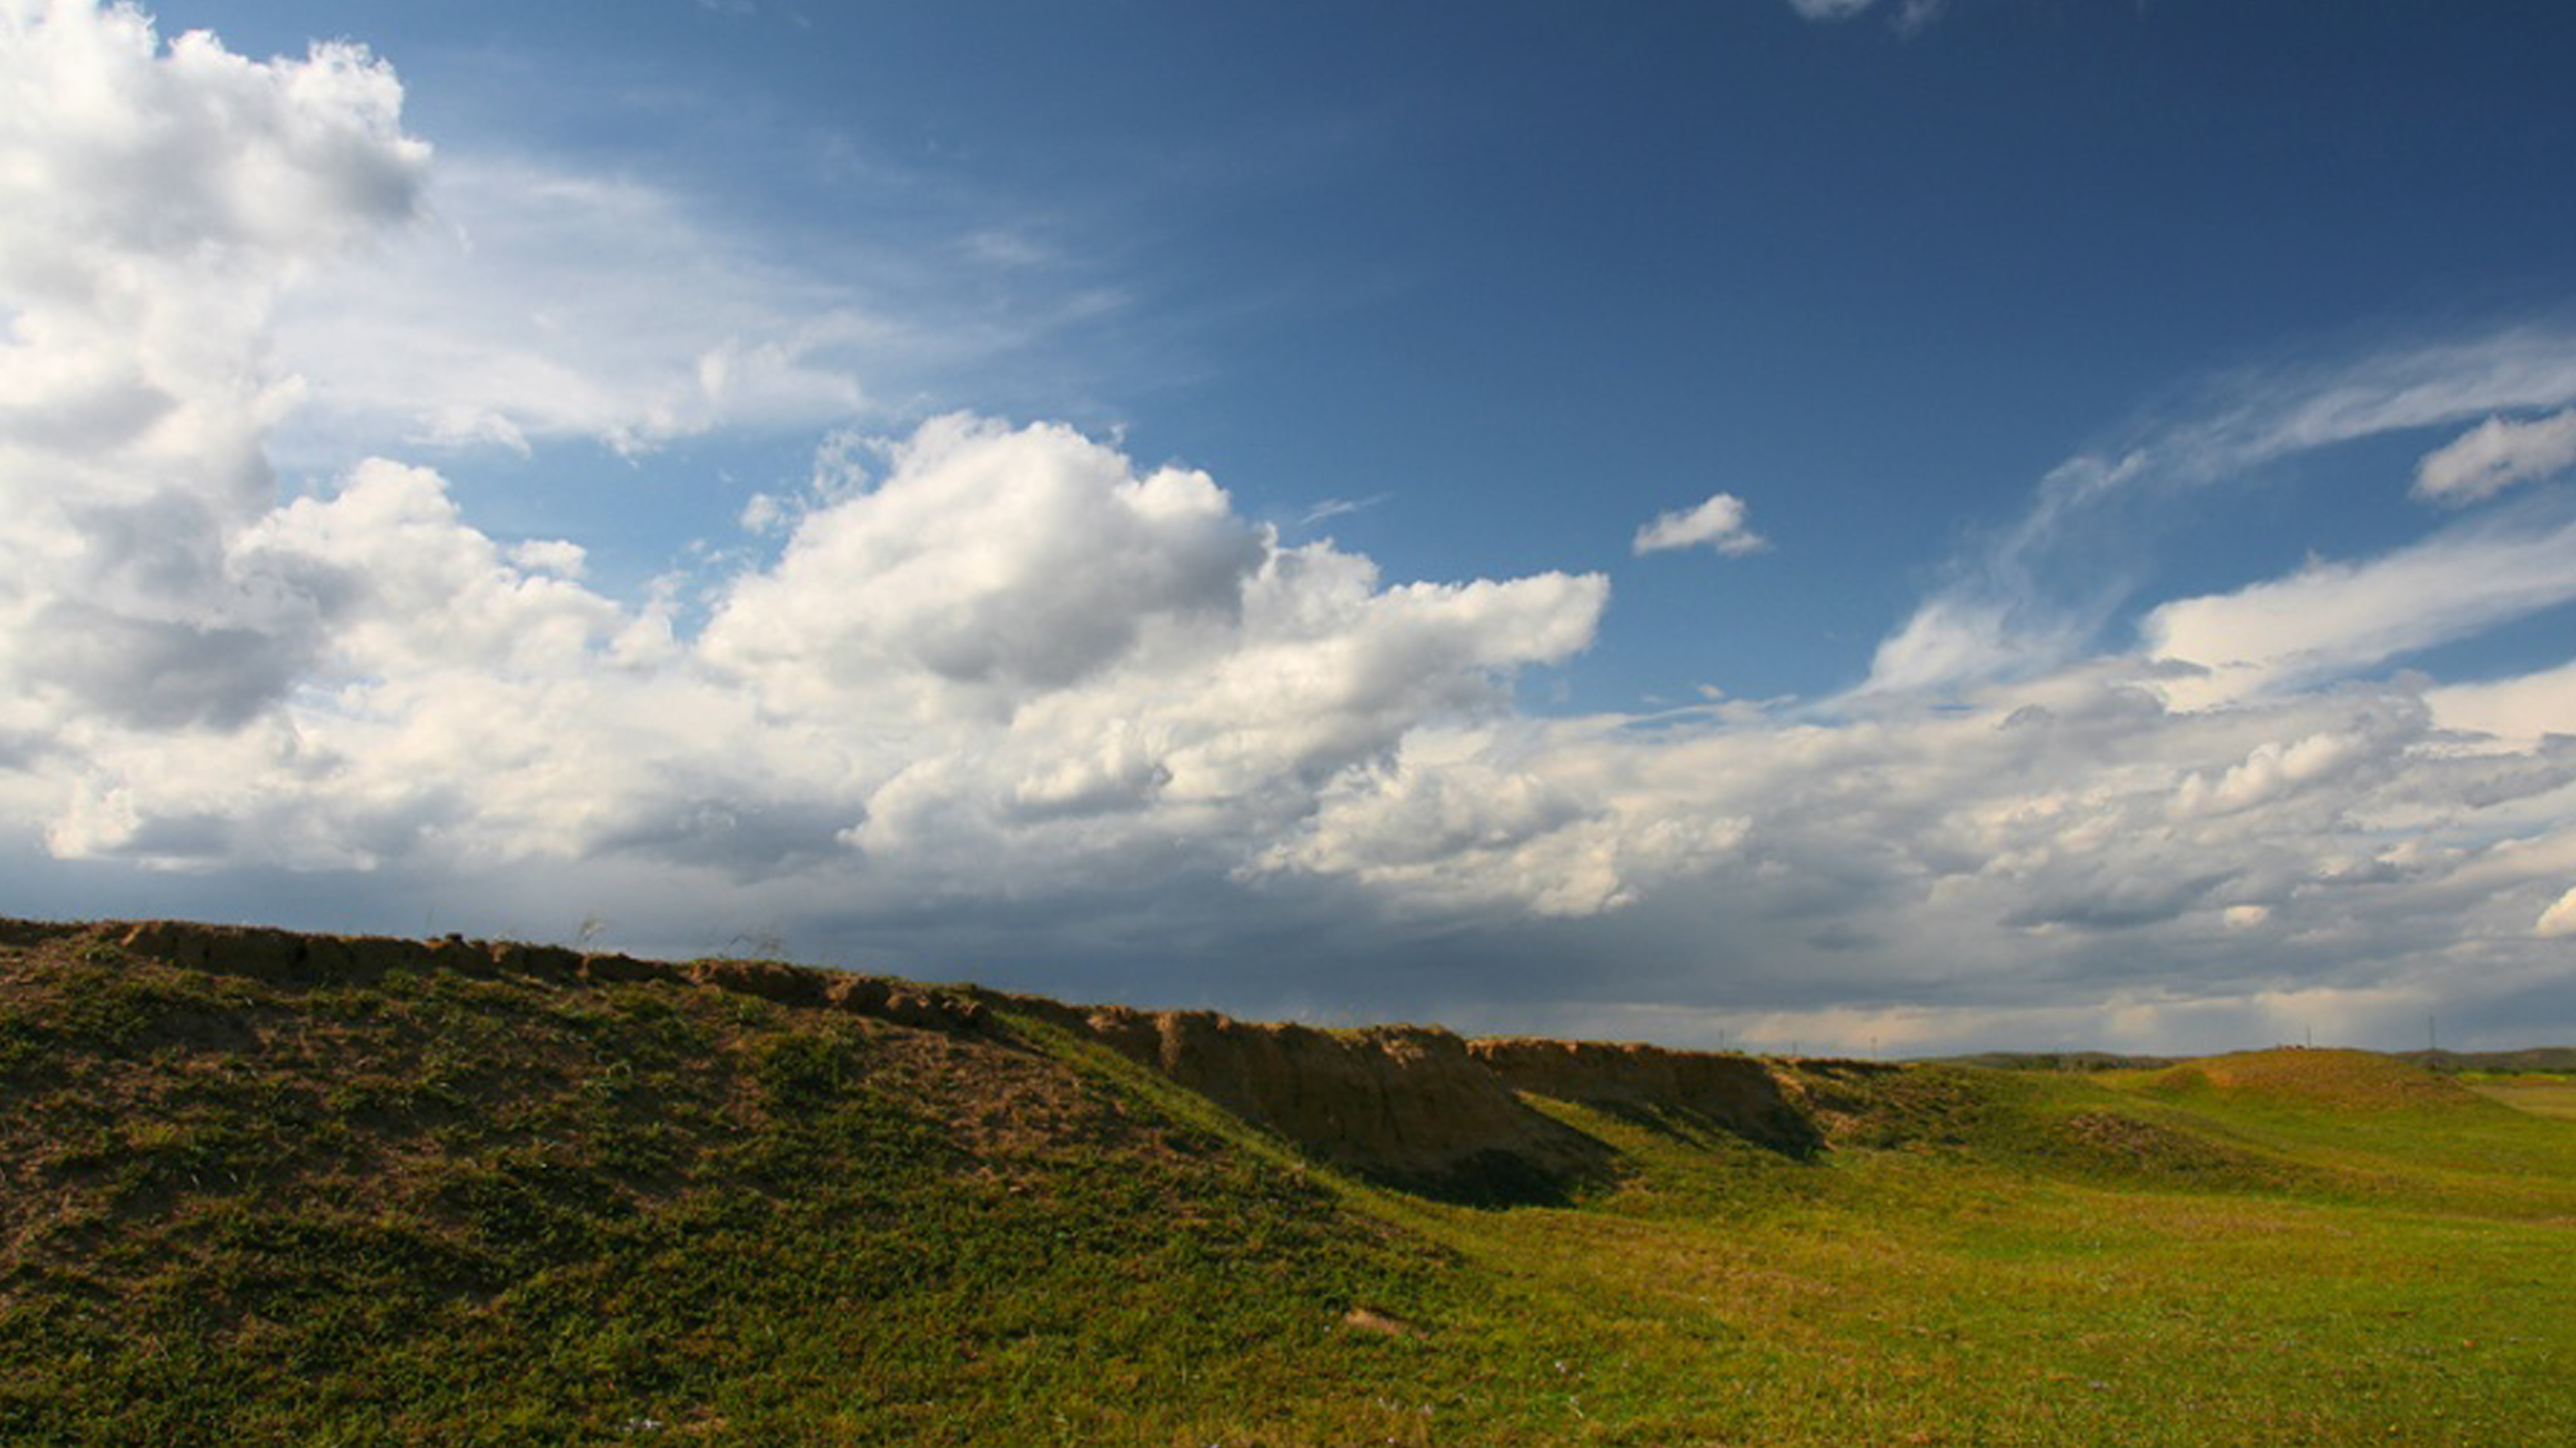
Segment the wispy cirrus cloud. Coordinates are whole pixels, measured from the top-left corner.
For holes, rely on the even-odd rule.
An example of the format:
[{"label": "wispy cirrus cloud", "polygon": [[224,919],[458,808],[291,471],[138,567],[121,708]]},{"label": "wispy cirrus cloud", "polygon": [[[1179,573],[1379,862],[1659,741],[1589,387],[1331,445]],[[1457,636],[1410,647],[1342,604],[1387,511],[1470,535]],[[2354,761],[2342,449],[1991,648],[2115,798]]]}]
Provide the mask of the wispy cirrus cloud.
[{"label": "wispy cirrus cloud", "polygon": [[2425,455],[2418,464],[2413,492],[2417,497],[2457,504],[2481,501],[2517,484],[2546,480],[2576,467],[2576,410],[2565,410],[2529,421],[2494,416],[2447,444]]},{"label": "wispy cirrus cloud", "polygon": [[301,407],[280,443],[301,460],[325,460],[376,438],[450,450],[497,446],[521,452],[554,440],[589,440],[632,454],[722,429],[814,430],[862,417],[897,419],[950,378],[1029,365],[1055,335],[1098,323],[1121,303],[1096,285],[1053,291],[1062,266],[1026,245],[1003,252],[985,232],[943,242],[935,234],[824,259],[752,238],[700,203],[645,180],[589,176],[537,158],[463,154],[444,158],[422,194],[423,222],[377,235],[365,253],[288,294],[273,323],[278,364],[306,382]]},{"label": "wispy cirrus cloud", "polygon": [[2168,679],[2167,693],[2189,707],[2208,707],[2263,690],[2328,681],[2576,599],[2576,521],[2523,515],[2491,525],[2445,532],[2388,554],[2358,563],[2314,564],[2294,575],[2257,583],[2231,593],[2170,601],[2153,609],[2141,624],[2142,646],[2151,658],[2193,665],[2197,672]]},{"label": "wispy cirrus cloud", "polygon": [[1328,498],[1309,507],[1297,520],[1298,527],[1310,527],[1337,517],[1355,514],[1377,507],[1390,499],[1392,494],[1381,493],[1358,499]]},{"label": "wispy cirrus cloud", "polygon": [[903,325],[873,312],[855,291],[751,253],[665,193],[642,183],[578,177],[519,164],[458,159],[442,164],[429,194],[432,223],[382,237],[370,256],[297,293],[277,319],[279,361],[309,381],[303,426],[326,430],[319,452],[361,437],[396,437],[450,448],[494,444],[525,452],[534,442],[583,437],[629,452],[722,426],[817,425],[856,413],[873,399],[860,377],[864,357],[899,346]]},{"label": "wispy cirrus cloud", "polygon": [[[1878,7],[1881,0],[1788,0],[1790,7],[1801,17],[1811,21],[1838,22],[1851,20]],[[1947,0],[1898,0],[1892,7],[1896,12],[1896,25],[1901,32],[1911,34],[1937,19],[1947,4]]]},{"label": "wispy cirrus cloud", "polygon": [[1941,689],[2012,672],[2055,667],[2103,644],[2099,634],[2147,581],[2145,564],[2158,510],[2205,488],[2246,485],[2274,463],[2366,438],[2448,425],[2505,411],[2560,407],[2576,399],[2576,328],[2518,326],[2480,336],[2368,353],[2338,362],[2240,371],[2209,382],[2194,403],[2138,429],[2124,442],[2069,458],[2041,480],[2021,517],[1953,559],[1949,575],[1879,647],[1866,689],[1878,691]]}]

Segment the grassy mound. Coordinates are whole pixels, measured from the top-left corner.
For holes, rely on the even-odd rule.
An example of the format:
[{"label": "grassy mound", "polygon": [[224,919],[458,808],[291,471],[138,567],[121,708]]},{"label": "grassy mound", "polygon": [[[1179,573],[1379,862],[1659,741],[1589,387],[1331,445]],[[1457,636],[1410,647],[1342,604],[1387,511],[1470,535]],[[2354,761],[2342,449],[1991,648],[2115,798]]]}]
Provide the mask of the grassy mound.
[{"label": "grassy mound", "polygon": [[2135,1089],[2157,1097],[2180,1098],[2212,1093],[2239,1101],[2339,1110],[2405,1110],[2472,1111],[2490,1109],[2490,1104],[2455,1080],[2389,1055],[2342,1049],[2282,1048],[2205,1058],[2148,1073],[2134,1081]]}]

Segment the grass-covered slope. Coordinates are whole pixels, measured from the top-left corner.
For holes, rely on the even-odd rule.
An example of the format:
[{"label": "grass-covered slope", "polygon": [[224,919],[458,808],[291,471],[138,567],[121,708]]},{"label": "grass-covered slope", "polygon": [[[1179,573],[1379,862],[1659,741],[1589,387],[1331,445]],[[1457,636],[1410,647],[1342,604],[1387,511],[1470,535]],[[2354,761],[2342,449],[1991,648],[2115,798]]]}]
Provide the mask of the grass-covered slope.
[{"label": "grass-covered slope", "polygon": [[[470,943],[330,942],[176,927],[0,927],[0,1443],[270,1443],[1891,1444],[2562,1443],[2576,1405],[2576,1123],[2507,1107],[2388,1059],[2317,1051],[2078,1075],[1459,1042],[1436,1031],[1300,1033],[728,963],[675,966]],[[1447,1189],[1482,1182],[1548,1187],[1499,1197]]]},{"label": "grass-covered slope", "polygon": [[391,969],[361,983],[284,983],[177,967],[91,934],[17,936],[0,961],[0,1443],[604,1442],[638,1436],[748,1443],[1211,1441],[1293,1430],[1310,1400],[1367,1399],[1384,1343],[1340,1325],[1353,1307],[1420,1316],[1443,1269],[1436,1253],[1360,1215],[1280,1159],[1247,1153],[1140,1103],[1122,1082],[990,1030],[933,1029],[682,982],[585,983],[451,968]]}]

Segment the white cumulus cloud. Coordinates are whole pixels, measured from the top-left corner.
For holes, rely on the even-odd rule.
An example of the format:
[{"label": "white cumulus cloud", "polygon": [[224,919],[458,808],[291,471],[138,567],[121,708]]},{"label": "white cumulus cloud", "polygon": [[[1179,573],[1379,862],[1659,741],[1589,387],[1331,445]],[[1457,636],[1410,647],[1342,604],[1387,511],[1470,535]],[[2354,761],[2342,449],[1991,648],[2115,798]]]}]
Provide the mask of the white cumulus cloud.
[{"label": "white cumulus cloud", "polygon": [[1731,556],[1757,551],[1766,546],[1766,540],[1746,527],[1747,507],[1738,497],[1720,491],[1693,508],[1665,512],[1639,528],[1632,541],[1632,551],[1638,555],[1705,545],[1720,553]]},{"label": "white cumulus cloud", "polygon": [[[704,627],[689,633],[660,596],[632,605],[589,590],[580,543],[542,538],[503,545],[470,521],[436,470],[368,457],[310,496],[280,498],[264,450],[299,404],[400,434],[589,432],[647,443],[666,431],[852,409],[858,397],[775,344],[765,301],[701,297],[664,328],[638,279],[738,275],[650,192],[513,179],[502,213],[559,242],[566,215],[602,217],[654,253],[587,288],[565,285],[562,347],[501,338],[450,313],[472,283],[432,286],[416,327],[374,332],[411,302],[350,307],[326,347],[297,331],[340,286],[383,281],[380,263],[325,273],[372,237],[413,236],[430,153],[399,129],[400,88],[389,69],[347,45],[262,64],[195,34],[164,45],[139,12],[63,5],[12,11],[1,65],[47,108],[11,110],[0,138],[11,340],[1,366],[43,405],[0,413],[0,526],[19,565],[0,592],[0,737],[22,769],[5,793],[56,854],[179,867],[456,868],[474,861],[626,858],[731,874],[830,867],[972,891],[1025,866],[1032,881],[1187,839],[1221,860],[1248,861],[1348,773],[1387,759],[1416,728],[1506,713],[1512,673],[1585,648],[1607,596],[1597,575],[1385,585],[1369,560],[1322,543],[1293,548],[1240,515],[1211,477],[1178,466],[1148,470],[1069,428],[947,416],[883,445],[884,478],[850,475],[843,434],[825,440],[812,495],[755,520],[786,532],[779,558],[723,581]],[[665,374],[728,306],[742,321],[669,387]],[[265,365],[280,326],[314,377],[299,387]],[[496,327],[524,298],[508,285],[482,299]]]},{"label": "white cumulus cloud", "polygon": [[391,71],[352,45],[319,45],[303,60],[245,61],[200,32],[161,45],[147,18],[125,7],[11,4],[0,19],[0,251],[0,306],[12,318],[0,365],[0,544],[12,560],[10,584],[0,590],[0,675],[25,711],[72,711],[157,727],[239,724],[282,696],[315,657],[344,581],[248,544],[273,498],[264,434],[296,401],[297,387],[256,367],[268,308],[279,290],[414,210],[429,148],[399,131],[400,88]]}]

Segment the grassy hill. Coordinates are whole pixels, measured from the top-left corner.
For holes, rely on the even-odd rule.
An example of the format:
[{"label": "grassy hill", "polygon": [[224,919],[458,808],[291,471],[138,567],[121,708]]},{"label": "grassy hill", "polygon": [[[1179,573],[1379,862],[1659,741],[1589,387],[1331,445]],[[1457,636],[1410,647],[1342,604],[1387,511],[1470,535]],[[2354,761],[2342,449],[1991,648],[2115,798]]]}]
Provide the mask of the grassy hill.
[{"label": "grassy hill", "polygon": [[666,964],[477,942],[346,942],[194,927],[10,925],[0,932],[0,1442],[17,1443],[1897,1444],[2558,1443],[2576,1414],[2576,1125],[2392,1058],[2319,1050],[2081,1073],[1699,1056],[1629,1047],[1466,1041],[1432,1029],[1318,1032],[841,977],[755,961]]}]

